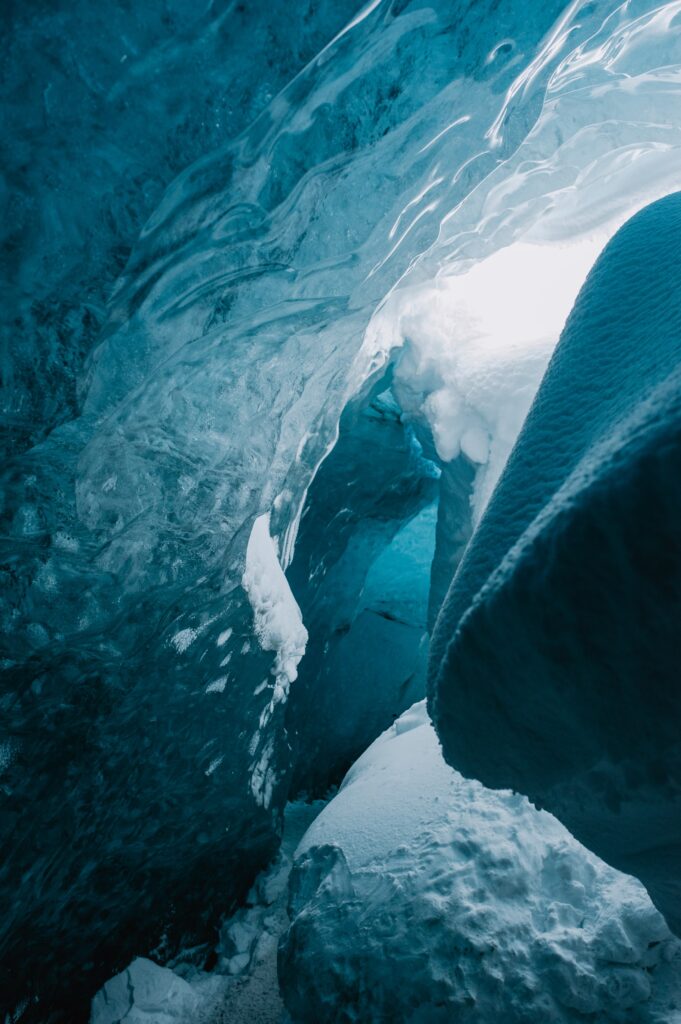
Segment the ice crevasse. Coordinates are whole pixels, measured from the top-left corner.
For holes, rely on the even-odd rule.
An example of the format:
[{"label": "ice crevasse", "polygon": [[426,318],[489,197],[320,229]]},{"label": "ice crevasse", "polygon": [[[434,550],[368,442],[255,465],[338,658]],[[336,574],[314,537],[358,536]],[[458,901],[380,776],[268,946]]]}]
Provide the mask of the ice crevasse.
[{"label": "ice crevasse", "polygon": [[[258,51],[229,89],[247,91],[253,114],[233,138],[214,135],[169,186],[144,225],[96,326],[69,349],[67,401],[58,388],[47,412],[37,394],[26,407],[41,413],[12,434],[3,480],[1,827],[12,839],[0,870],[6,912],[0,923],[2,1009],[40,1022],[45,1006],[69,1020],[81,1019],[95,990],[139,953],[165,960],[209,942],[219,917],[233,910],[277,849],[283,807],[291,791],[320,790],[339,777],[358,751],[424,692],[425,643],[469,536],[484,537],[508,475],[505,465],[566,319],[596,255],[632,213],[679,187],[681,4],[673,2],[428,3],[379,0],[342,18],[322,3],[305,23],[315,46],[264,99],[253,95],[272,32],[257,24]],[[461,749],[452,726],[463,691],[444,683],[458,613],[451,610],[479,542],[474,539],[440,618],[431,663],[432,706],[447,758],[490,785],[515,786],[541,800],[530,775],[505,778]],[[229,14],[214,5],[190,32],[192,53],[229,35]],[[176,50],[152,50],[124,75],[128,90],[176,60]],[[45,321],[34,352],[61,351],[69,336],[56,313]],[[360,643],[379,694],[346,685]],[[583,826],[582,842],[615,864],[618,855]],[[25,384],[27,367],[10,352],[7,369]],[[92,93],[116,103],[121,90],[108,81]],[[569,798],[551,807],[575,831]],[[606,778],[603,799],[617,804],[617,785]],[[167,161],[158,172],[157,191],[171,178]],[[619,865],[643,878],[645,863]],[[433,551],[430,592],[423,581]]]}]

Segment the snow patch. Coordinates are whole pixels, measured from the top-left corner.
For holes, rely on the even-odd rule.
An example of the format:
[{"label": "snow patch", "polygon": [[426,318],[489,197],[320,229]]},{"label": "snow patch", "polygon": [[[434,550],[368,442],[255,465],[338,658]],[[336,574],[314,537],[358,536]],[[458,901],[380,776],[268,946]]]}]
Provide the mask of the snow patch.
[{"label": "snow patch", "polygon": [[269,529],[270,515],[266,513],[255,520],[248,543],[245,570],[242,577],[242,585],[248,596],[254,615],[256,635],[263,650],[277,652],[272,671],[276,681],[272,702],[277,703],[286,699],[290,683],[297,678],[297,667],[305,652],[308,636],[299,607],[293,595],[279,561],[276,541],[271,537]]},{"label": "snow patch", "polygon": [[376,358],[400,348],[394,379],[395,393],[406,416],[430,431],[439,457],[447,463],[462,453],[478,467],[472,503],[475,522],[481,516],[518,435],[578,291],[610,234],[602,232],[570,244],[539,244],[519,241],[498,251],[461,274],[442,276],[429,284],[397,290],[376,313],[367,332],[366,344]]},{"label": "snow patch", "polygon": [[177,633],[171,638],[171,642],[178,653],[184,653],[192,645],[199,635],[199,631],[192,628],[185,628]]},{"label": "snow patch", "polygon": [[210,683],[206,688],[205,693],[223,693],[226,687],[229,676],[222,676]]}]

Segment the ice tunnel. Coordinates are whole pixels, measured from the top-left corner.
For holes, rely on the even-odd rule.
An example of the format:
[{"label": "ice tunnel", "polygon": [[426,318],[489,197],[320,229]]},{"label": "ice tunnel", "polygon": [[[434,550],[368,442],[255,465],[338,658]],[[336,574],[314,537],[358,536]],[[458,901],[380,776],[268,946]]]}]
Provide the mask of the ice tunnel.
[{"label": "ice tunnel", "polygon": [[2,432],[0,599],[0,1017],[8,1024],[301,1024],[308,1022],[512,1024],[678,1024],[681,1020],[681,733],[679,475],[681,303],[681,3],[676,0],[301,0],[30,1],[3,5]]}]

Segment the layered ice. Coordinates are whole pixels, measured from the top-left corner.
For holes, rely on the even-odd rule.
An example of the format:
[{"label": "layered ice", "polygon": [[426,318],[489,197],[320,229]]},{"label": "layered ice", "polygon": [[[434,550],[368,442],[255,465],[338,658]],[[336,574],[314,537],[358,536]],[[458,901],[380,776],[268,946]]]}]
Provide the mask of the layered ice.
[{"label": "layered ice", "polygon": [[339,792],[309,828],[296,852],[290,892],[290,925],[281,945],[279,968],[285,1003],[295,1022],[393,1021],[528,1024],[615,1024],[672,1023],[681,1019],[681,950],[639,882],[609,868],[578,843],[556,819],[511,792],[493,792],[453,771],[445,762],[423,702],[408,710],[353,766]]},{"label": "layered ice", "polygon": [[678,616],[681,605],[681,550],[678,533],[679,471],[681,467],[681,194],[676,193],[644,209],[618,232],[595,265],[575,305],[515,449],[455,577],[436,627],[431,650],[431,707],[447,760],[491,786],[512,786],[553,812],[591,849],[615,866],[639,877],[677,934],[681,926],[681,695],[678,685]]},{"label": "layered ice", "polygon": [[361,6],[358,0],[326,0],[294,11],[287,0],[237,5],[223,0],[201,5],[189,0],[147,0],[133,10],[127,0],[110,0],[105,6],[82,0],[61,0],[48,4],[3,4],[1,12],[3,73],[0,94],[4,118],[0,232],[2,375],[0,382],[2,456],[30,448],[56,426],[78,415],[82,399],[80,376],[105,322],[107,302],[142,227],[176,174],[244,130],[272,99],[345,25]]}]

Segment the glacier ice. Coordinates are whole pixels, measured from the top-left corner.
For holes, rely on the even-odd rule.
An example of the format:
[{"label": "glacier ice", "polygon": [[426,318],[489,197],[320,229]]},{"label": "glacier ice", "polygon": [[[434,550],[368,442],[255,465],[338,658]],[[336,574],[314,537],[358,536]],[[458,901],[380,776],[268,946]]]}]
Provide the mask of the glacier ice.
[{"label": "glacier ice", "polygon": [[[279,561],[278,549],[269,532],[269,512],[257,518],[253,524],[247,547],[242,586],[248,596],[254,616],[254,630],[262,650],[276,652],[271,672],[274,678],[270,703],[261,714],[257,730],[252,741],[252,749],[256,750],[261,733],[265,730],[277,704],[286,701],[291,684],[297,677],[298,665],[305,652],[308,636],[299,608]],[[266,744],[252,776],[252,788],[257,801],[265,807],[269,806],[275,781],[269,762],[272,745]],[[256,692],[270,689],[265,679]],[[228,677],[221,677],[219,687],[221,693]],[[214,681],[207,689],[214,690],[217,685]]]},{"label": "glacier ice", "polygon": [[677,514],[681,427],[681,192],[649,205],[618,232],[598,260],[580,294],[516,446],[479,527],[456,574],[435,629],[431,651],[431,707],[448,761],[492,786],[513,786],[553,812],[591,849],[618,868],[640,877],[674,931],[681,930],[681,705],[678,684],[678,618],[681,572]]},{"label": "glacier ice", "polygon": [[280,976],[285,1002],[294,1020],[304,1022],[386,1021],[533,1024],[666,1022],[681,1020],[681,947],[638,882],[611,869],[586,850],[548,813],[534,809],[524,796],[491,791],[447,767],[423,702],[404,713],[355,763],[339,791],[307,831],[296,851],[289,898],[291,923],[280,948]]},{"label": "glacier ice", "polygon": [[79,375],[106,319],[106,303],[141,228],[173,178],[188,165],[240,133],[345,24],[358,9],[358,0],[319,0],[297,15],[286,0],[238,5],[219,0],[206,6],[189,0],[147,0],[133,10],[125,0],[109,0],[105,7],[80,0],[46,4],[3,3],[3,72],[0,93],[4,117],[1,232],[3,369],[0,384],[3,453],[24,450],[80,411]]},{"label": "glacier ice", "polygon": [[287,731],[293,747],[292,791],[323,795],[331,785],[336,785],[357,756],[399,713],[424,694],[429,571],[435,539],[439,467],[426,456],[398,406],[387,381],[381,380],[365,397],[350,403],[341,417],[338,440],[310,486],[289,573],[291,584],[301,603],[311,638],[287,707]]},{"label": "glacier ice", "polygon": [[[11,840],[1,867],[0,984],[4,1011],[23,1004],[25,1020],[39,1020],[46,1006],[77,1020],[92,991],[139,953],[166,961],[181,947],[209,941],[220,915],[232,911],[279,842],[283,806],[291,789],[320,791],[423,686],[423,626],[432,623],[474,523],[479,520],[561,328],[556,294],[548,304],[552,322],[536,325],[517,301],[497,304],[515,330],[508,347],[489,322],[506,268],[533,273],[564,253],[594,254],[634,210],[678,186],[681,11],[677,0],[522,3],[504,0],[338,2],[243,4],[153,0],[142,5],[57,0],[51,5],[4,5],[0,14],[9,25],[4,93],[11,131],[3,179],[7,343],[2,360],[3,433],[11,457],[2,469],[0,827]],[[391,463],[404,486],[382,521],[377,473],[351,420],[386,390],[382,417],[398,448]],[[246,576],[249,541],[266,523],[277,609],[301,609],[263,632],[267,610]],[[324,482],[355,502],[346,524],[325,501]],[[422,565],[435,541],[427,611]],[[341,456],[350,454],[357,476],[343,476]],[[462,330],[464,317],[482,327],[475,339]],[[410,568],[389,593],[397,564]],[[332,580],[345,588],[334,608]]]},{"label": "glacier ice", "polygon": [[124,971],[109,980],[93,1000],[91,1019],[92,1024],[118,1024],[122,1019],[132,1024],[185,1024],[190,1020],[197,1020],[198,998],[189,983],[167,968],[160,966],[142,957],[135,959]]}]

